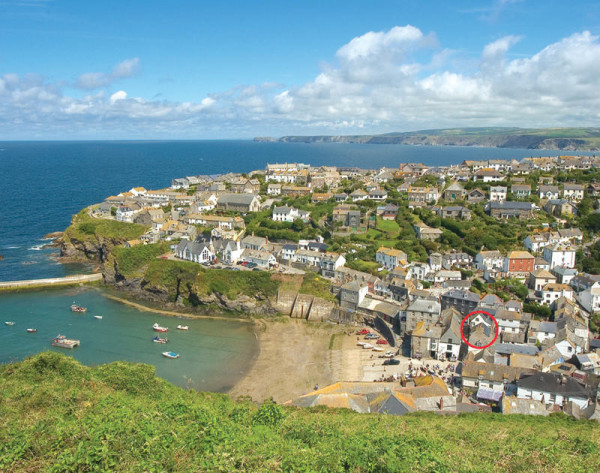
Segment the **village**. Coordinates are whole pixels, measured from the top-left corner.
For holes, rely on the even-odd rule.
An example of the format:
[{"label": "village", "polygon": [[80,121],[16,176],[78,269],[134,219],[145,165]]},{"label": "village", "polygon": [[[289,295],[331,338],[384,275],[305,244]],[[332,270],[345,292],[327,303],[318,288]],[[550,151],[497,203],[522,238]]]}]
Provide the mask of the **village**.
[{"label": "village", "polygon": [[579,418],[598,418],[600,363],[600,247],[596,235],[600,227],[600,157],[570,156],[509,160],[465,161],[459,165],[432,167],[417,163],[403,163],[397,168],[368,169],[306,165],[299,163],[267,164],[266,169],[214,176],[200,175],[173,179],[170,188],[155,190],[135,187],[90,208],[93,217],[147,225],[148,231],[138,239],[126,242],[125,247],[170,242],[171,253],[163,257],[234,271],[268,271],[274,274],[315,277],[328,283],[327,294],[305,294],[295,290],[280,290],[277,299],[278,311],[293,318],[347,324],[354,329],[342,343],[353,345],[361,375],[354,379],[319,388],[293,401],[295,405],[347,407],[362,412],[383,412],[398,414],[420,410],[448,413],[479,411],[547,415],[558,410]]}]

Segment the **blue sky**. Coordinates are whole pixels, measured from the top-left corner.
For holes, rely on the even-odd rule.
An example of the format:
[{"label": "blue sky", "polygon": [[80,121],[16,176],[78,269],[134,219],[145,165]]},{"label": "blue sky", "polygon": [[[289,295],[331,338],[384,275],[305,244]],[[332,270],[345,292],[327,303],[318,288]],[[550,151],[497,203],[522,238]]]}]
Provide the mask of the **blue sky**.
[{"label": "blue sky", "polygon": [[408,1],[126,1],[0,0],[0,139],[81,139],[246,138],[259,135],[379,133],[454,126],[600,126],[600,2],[581,0],[569,3],[552,0]]}]

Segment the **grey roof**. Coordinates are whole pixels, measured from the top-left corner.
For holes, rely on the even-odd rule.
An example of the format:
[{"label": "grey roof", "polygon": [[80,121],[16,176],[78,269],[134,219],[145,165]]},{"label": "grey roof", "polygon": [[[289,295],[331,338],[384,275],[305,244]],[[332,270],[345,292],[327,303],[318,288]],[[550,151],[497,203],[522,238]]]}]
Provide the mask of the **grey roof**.
[{"label": "grey roof", "polygon": [[536,373],[532,375],[524,377],[517,381],[517,385],[522,388],[531,389],[544,392],[559,394],[564,396],[589,397],[589,391],[581,385],[574,379],[570,377],[563,377],[561,382],[561,377],[551,373],[541,373]]},{"label": "grey roof", "polygon": [[469,291],[465,290],[455,289],[451,289],[453,290],[448,291],[441,296],[443,297],[457,299],[468,300],[474,302],[479,302],[479,296]]},{"label": "grey roof", "polygon": [[515,353],[513,354],[535,355],[539,353],[539,349],[535,346],[526,345],[512,344],[497,343],[495,346],[496,353],[509,355]]},{"label": "grey roof", "polygon": [[498,202],[494,201],[489,203],[490,209],[511,210],[532,210],[533,204],[529,202],[507,201]]},{"label": "grey roof", "polygon": [[441,306],[440,306],[439,302],[435,301],[421,299],[417,299],[411,303],[407,309],[407,311],[425,312],[439,314],[441,310]]},{"label": "grey roof", "polygon": [[548,333],[556,333],[558,329],[557,326],[558,325],[554,322],[550,322],[542,321],[539,325],[538,331]]},{"label": "grey roof", "polygon": [[285,250],[298,250],[298,244],[284,244],[282,248]]},{"label": "grey roof", "polygon": [[257,196],[253,194],[242,194],[233,193],[229,194],[224,194],[218,198],[218,203],[224,203],[239,204],[250,205],[253,200],[257,198]]}]

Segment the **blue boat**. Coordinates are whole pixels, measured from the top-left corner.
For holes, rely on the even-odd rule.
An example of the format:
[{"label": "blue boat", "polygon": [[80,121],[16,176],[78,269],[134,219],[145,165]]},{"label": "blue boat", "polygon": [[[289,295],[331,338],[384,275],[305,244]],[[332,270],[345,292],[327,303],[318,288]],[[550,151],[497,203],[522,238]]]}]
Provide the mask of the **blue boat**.
[{"label": "blue boat", "polygon": [[151,340],[156,343],[160,343],[164,344],[168,342],[168,339],[166,338],[162,338],[158,336],[156,336]]},{"label": "blue boat", "polygon": [[172,352],[163,352],[162,355],[168,358],[172,358],[174,359],[179,358],[179,354]]}]

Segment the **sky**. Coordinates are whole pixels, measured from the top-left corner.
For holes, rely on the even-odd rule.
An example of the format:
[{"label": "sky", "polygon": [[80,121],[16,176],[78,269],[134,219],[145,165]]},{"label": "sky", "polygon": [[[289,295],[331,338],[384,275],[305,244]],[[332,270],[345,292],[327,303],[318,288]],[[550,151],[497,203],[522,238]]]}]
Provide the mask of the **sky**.
[{"label": "sky", "polygon": [[426,129],[483,126],[539,127],[600,126],[600,3],[596,0],[494,0],[384,1],[250,0],[142,1],[0,0],[0,140],[87,139],[242,139],[265,136],[332,134],[337,135],[383,133]]}]

